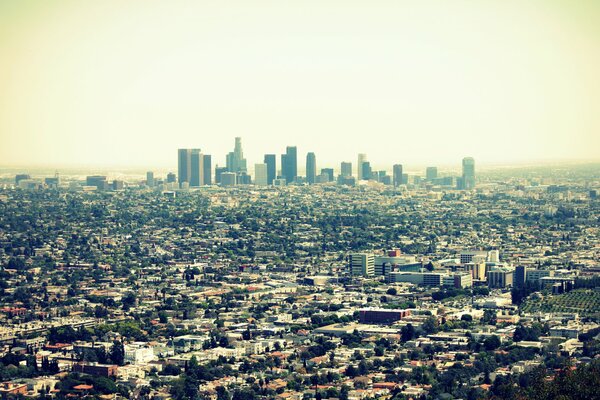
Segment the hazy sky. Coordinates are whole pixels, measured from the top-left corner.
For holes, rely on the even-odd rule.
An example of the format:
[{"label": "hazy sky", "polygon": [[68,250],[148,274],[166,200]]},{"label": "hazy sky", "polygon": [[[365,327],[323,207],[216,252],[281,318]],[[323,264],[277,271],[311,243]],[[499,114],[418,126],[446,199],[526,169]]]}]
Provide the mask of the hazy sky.
[{"label": "hazy sky", "polygon": [[0,0],[0,165],[118,165],[175,167],[177,147],[199,147],[223,165],[225,152],[232,150],[235,136],[241,136],[249,165],[261,160],[264,153],[282,153],[287,145],[297,145],[302,164],[307,151],[316,151],[318,168],[344,160],[356,161],[356,154],[363,151],[376,166],[400,162],[406,164],[459,164],[462,156],[473,156],[480,164],[532,160],[600,160],[600,1],[553,0],[451,1],[324,1],[171,1],[38,1]]}]

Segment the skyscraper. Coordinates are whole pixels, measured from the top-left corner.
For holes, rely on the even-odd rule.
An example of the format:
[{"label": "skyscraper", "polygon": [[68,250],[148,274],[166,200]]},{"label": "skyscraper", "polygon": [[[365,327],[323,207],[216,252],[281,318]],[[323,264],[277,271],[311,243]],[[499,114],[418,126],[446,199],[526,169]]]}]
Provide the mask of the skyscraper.
[{"label": "skyscraper", "polygon": [[437,173],[438,175],[437,167],[427,167],[426,170],[426,179],[429,181],[433,181],[431,180],[437,179]]},{"label": "skyscraper", "polygon": [[241,142],[241,138],[236,136],[235,140],[235,144],[234,151],[229,153],[226,158],[226,163],[228,171],[236,173],[241,172],[246,172],[247,170],[246,159],[244,159],[243,154]]},{"label": "skyscraper", "polygon": [[462,180],[463,188],[467,190],[473,189],[475,186],[475,162],[473,158],[469,157],[465,157],[462,161]]},{"label": "skyscraper", "polygon": [[333,182],[334,180],[334,172],[333,168],[322,168],[321,171],[321,176],[326,176],[326,182]]},{"label": "skyscraper", "polygon": [[316,181],[316,158],[315,153],[311,152],[308,152],[306,158],[306,182],[310,184],[314,184]]},{"label": "skyscraper", "polygon": [[180,185],[185,182],[190,182],[191,174],[191,149],[178,149],[178,182]]},{"label": "skyscraper", "polygon": [[202,167],[203,173],[201,177],[201,185],[211,185],[212,183],[212,159],[211,155],[203,154],[201,158]]},{"label": "skyscraper", "polygon": [[285,179],[287,183],[295,182],[297,175],[297,146],[287,146],[285,157],[282,157],[282,172]]},{"label": "skyscraper", "polygon": [[273,181],[276,177],[277,173],[276,166],[276,155],[274,154],[265,154],[264,158],[264,162],[267,166],[267,181],[268,185],[272,185]]},{"label": "skyscraper", "polygon": [[364,161],[361,168],[362,176],[360,179],[365,180],[370,180],[372,177],[372,171],[371,167],[370,162],[366,161]]},{"label": "skyscraper", "polygon": [[267,186],[268,184],[268,168],[267,164],[263,163],[258,163],[260,164],[255,164],[254,173],[255,171],[255,179],[254,181],[256,186]]},{"label": "skyscraper", "polygon": [[367,161],[367,157],[366,154],[361,153],[359,154],[358,154],[357,177],[358,180],[362,180],[363,178],[363,163]]},{"label": "skyscraper", "polygon": [[152,171],[148,171],[146,175],[146,184],[148,187],[152,187],[155,185],[154,178],[154,174]]},{"label": "skyscraper", "polygon": [[203,166],[201,162],[201,157],[202,155],[200,149],[190,149],[191,154],[190,159],[191,168],[188,182],[190,187],[200,187],[201,183],[202,170]]},{"label": "skyscraper", "polygon": [[403,182],[403,166],[400,164],[397,164],[393,165],[393,186],[395,187],[400,186]]},{"label": "skyscraper", "polygon": [[350,162],[342,162],[341,165],[341,170],[340,175],[343,177],[348,177],[352,176],[352,163]]}]

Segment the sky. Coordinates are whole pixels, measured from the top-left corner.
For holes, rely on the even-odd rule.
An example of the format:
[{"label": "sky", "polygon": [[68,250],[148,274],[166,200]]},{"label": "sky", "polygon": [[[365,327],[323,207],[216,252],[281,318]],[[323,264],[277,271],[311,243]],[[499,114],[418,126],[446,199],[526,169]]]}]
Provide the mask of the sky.
[{"label": "sky", "polygon": [[556,0],[451,1],[447,0],[391,1],[284,1],[186,1],[120,0],[86,1],[0,1],[0,166],[137,166],[176,167],[176,148],[194,147],[213,155],[213,163],[224,164],[225,154],[233,149],[234,137],[241,136],[248,163],[262,162],[263,153],[284,153],[286,145],[296,145],[301,163],[308,151],[316,152],[318,168],[333,165],[345,160],[356,162],[357,153],[366,153],[373,166],[459,164],[462,157],[473,156],[479,164],[600,160],[600,1]]}]

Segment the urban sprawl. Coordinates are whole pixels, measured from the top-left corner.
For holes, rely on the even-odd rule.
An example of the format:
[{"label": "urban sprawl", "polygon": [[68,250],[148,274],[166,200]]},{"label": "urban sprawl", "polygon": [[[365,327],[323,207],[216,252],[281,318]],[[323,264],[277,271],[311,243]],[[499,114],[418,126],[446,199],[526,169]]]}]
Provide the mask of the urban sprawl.
[{"label": "urban sprawl", "polygon": [[411,176],[398,164],[389,171],[375,171],[362,153],[354,169],[351,161],[317,171],[315,153],[306,154],[305,175],[298,175],[297,147],[289,147],[279,159],[271,153],[249,173],[239,137],[232,152],[226,156],[226,166],[213,168],[211,156],[198,149],[177,150],[177,172],[160,177],[149,171],[145,180],[95,175],[67,178],[21,173],[0,180],[0,397],[25,398],[277,400],[342,399],[600,399],[600,232],[599,165],[492,169],[475,174],[475,160],[464,157],[459,177],[433,166]]}]

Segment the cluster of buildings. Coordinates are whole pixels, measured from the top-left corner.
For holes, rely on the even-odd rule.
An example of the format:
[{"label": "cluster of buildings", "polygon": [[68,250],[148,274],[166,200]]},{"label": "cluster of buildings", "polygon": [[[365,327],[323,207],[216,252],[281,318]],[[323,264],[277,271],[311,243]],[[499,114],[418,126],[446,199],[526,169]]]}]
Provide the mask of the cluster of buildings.
[{"label": "cluster of buildings", "polygon": [[[254,178],[251,177],[242,149],[241,138],[236,137],[234,150],[226,155],[226,167],[215,167],[213,172],[211,160],[211,156],[203,154],[200,149],[178,149],[178,170],[177,181],[180,188],[198,187],[215,183],[224,186],[247,185],[265,186],[272,185],[281,186],[291,184],[314,184],[335,182],[345,185],[354,185],[359,181],[375,181],[387,185],[400,186],[409,184],[409,175],[403,172],[403,167],[400,163],[393,165],[391,177],[385,170],[374,171],[365,153],[358,154],[356,174],[353,174],[352,162],[346,161],[341,164],[336,178],[334,168],[322,168],[318,170],[315,152],[306,153],[305,176],[298,175],[298,151],[296,146],[288,146],[285,153],[280,156],[279,169],[277,165],[277,155],[265,153],[263,163],[254,164]],[[475,163],[473,158],[468,157],[463,159],[462,168],[462,176],[456,179],[449,177],[438,178],[437,167],[427,167],[425,178],[426,182],[439,185],[450,186],[456,184],[457,189],[468,190],[475,188]],[[422,177],[415,177],[418,183]]]}]

